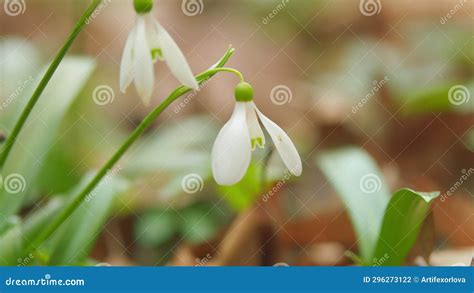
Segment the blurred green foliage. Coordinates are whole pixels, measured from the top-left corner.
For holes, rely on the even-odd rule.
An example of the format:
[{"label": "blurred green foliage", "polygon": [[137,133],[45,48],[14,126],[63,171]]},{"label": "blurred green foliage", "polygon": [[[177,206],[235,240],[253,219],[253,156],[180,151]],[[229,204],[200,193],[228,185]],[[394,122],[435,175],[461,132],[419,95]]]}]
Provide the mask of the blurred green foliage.
[{"label": "blurred green foliage", "polygon": [[357,236],[361,265],[403,265],[408,253],[416,241],[422,225],[429,211],[431,201],[438,196],[439,192],[426,193],[413,191],[408,189],[402,189],[396,192],[391,196],[383,178],[382,172],[378,168],[375,162],[369,155],[359,148],[346,148],[330,151],[320,154],[317,159],[317,163],[341,198],[349,214]]}]

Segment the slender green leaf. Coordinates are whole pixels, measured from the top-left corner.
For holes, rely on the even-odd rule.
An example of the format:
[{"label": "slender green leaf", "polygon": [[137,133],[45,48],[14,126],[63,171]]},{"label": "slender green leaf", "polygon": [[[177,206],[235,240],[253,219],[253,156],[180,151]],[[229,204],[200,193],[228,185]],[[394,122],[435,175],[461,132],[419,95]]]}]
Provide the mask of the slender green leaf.
[{"label": "slender green leaf", "polygon": [[358,241],[359,249],[362,259],[366,261],[372,256],[379,234],[385,209],[389,201],[390,197],[389,189],[385,185],[382,175],[374,160],[364,151],[360,149],[351,147],[323,153],[317,157],[317,163],[337,192],[345,205],[354,227]]},{"label": "slender green leaf", "polygon": [[432,192],[428,193],[418,192],[408,189],[401,189],[393,195],[386,210],[380,234],[372,261],[372,265],[380,265],[393,266],[402,265],[405,259],[417,238],[423,223],[429,211],[432,200],[439,196],[440,192]]}]

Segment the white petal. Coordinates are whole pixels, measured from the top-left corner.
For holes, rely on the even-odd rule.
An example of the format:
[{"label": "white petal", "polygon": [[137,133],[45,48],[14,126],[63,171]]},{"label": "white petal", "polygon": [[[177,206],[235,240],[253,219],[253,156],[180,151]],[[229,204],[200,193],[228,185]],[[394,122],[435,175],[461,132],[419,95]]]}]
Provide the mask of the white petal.
[{"label": "white petal", "polygon": [[136,29],[136,25],[135,25],[127,38],[127,39],[122,57],[120,69],[120,90],[125,94],[126,89],[130,84],[133,80],[134,75],[133,60],[133,50],[136,33],[135,34]]},{"label": "white petal", "polygon": [[157,30],[157,26],[155,25],[156,21],[151,13],[145,15],[145,25],[146,29],[147,39],[150,49],[150,53],[152,54],[152,58],[155,63],[158,59],[162,59],[161,52],[161,46],[159,42],[158,32]]},{"label": "white petal", "polygon": [[252,150],[256,149],[257,144],[260,148],[263,148],[265,144],[265,137],[258,121],[256,113],[256,107],[254,103],[255,102],[248,102],[244,104],[246,104],[247,124],[249,130],[251,141],[252,146]]},{"label": "white petal", "polygon": [[169,67],[171,71],[180,82],[186,86],[194,89],[198,89],[198,84],[183,54],[176,43],[164,28],[157,22],[155,22],[158,33],[159,41],[162,51],[163,57]]},{"label": "white petal", "polygon": [[261,121],[268,132],[278,152],[284,163],[291,173],[296,176],[300,176],[302,172],[302,164],[301,159],[296,148],[293,143],[289,137],[279,126],[264,115],[256,108],[258,114]]},{"label": "white petal", "polygon": [[232,185],[238,182],[242,179],[246,172],[250,163],[251,157],[251,147],[250,138],[246,122],[246,117],[245,104],[237,102],[231,118],[224,126],[219,133],[214,144],[212,152],[212,169],[214,177],[217,183],[221,185]]},{"label": "white petal", "polygon": [[150,48],[148,44],[145,27],[145,20],[143,16],[140,16],[137,20],[136,34],[134,48],[134,60],[135,78],[134,80],[135,86],[140,97],[141,97],[145,104],[149,104],[150,99],[153,91],[154,83],[154,79],[153,62],[151,57]]}]

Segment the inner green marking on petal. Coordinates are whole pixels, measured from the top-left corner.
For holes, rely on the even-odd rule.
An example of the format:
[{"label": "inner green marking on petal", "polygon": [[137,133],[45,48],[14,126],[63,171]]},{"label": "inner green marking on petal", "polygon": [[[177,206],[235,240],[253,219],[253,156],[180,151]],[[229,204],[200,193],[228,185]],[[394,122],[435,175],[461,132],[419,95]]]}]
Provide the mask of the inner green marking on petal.
[{"label": "inner green marking on petal", "polygon": [[151,50],[151,54],[153,61],[162,60],[163,60],[163,54],[161,48],[154,48]]},{"label": "inner green marking on petal", "polygon": [[257,146],[258,146],[258,147],[263,149],[264,147],[263,139],[262,137],[258,137],[256,138],[252,138],[251,141],[252,150],[255,150]]}]

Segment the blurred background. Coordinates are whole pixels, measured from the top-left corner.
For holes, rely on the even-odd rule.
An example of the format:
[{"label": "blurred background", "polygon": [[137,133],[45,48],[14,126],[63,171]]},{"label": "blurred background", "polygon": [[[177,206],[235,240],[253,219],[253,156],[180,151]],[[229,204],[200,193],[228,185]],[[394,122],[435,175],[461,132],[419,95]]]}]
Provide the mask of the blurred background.
[{"label": "blurred background", "polygon": [[[219,74],[203,87],[171,105],[146,134],[105,178],[93,206],[71,220],[56,237],[63,248],[52,257],[60,264],[162,265],[350,265],[354,263],[347,251],[358,254],[357,238],[337,186],[349,177],[344,168],[357,169],[350,161],[338,166],[341,178],[330,178],[324,163],[334,154],[356,149],[357,162],[378,169],[372,197],[387,190],[390,194],[403,187],[421,191],[440,191],[419,240],[405,264],[420,265],[419,256],[427,256],[421,264],[448,265],[459,263],[470,264],[474,249],[473,180],[474,156],[473,1],[445,0],[394,1],[264,0],[200,1],[156,0],[153,14],[178,43],[196,75],[218,61],[230,44],[237,49],[227,65],[239,69],[254,87],[256,105],[288,133],[295,143],[303,161],[303,176],[295,178],[286,173],[277,153],[271,151],[271,143],[254,153],[251,167],[243,181],[232,188],[217,186],[211,174],[210,154],[217,132],[229,118],[234,105],[233,91],[238,80],[230,74]],[[68,58],[54,78],[13,155],[9,172],[22,174],[24,185],[16,194],[0,197],[1,214],[6,220],[16,213],[23,216],[55,210],[60,202],[86,181],[111,155],[145,115],[179,85],[163,62],[155,64],[156,84],[151,107],[144,107],[132,86],[124,95],[118,88],[119,67],[124,44],[136,17],[130,0],[111,0],[100,6],[74,44]],[[5,0],[0,21],[1,90],[0,133],[7,135],[45,66],[53,57],[86,7],[86,1],[66,1],[52,0],[20,1],[20,11],[9,11]],[[349,187],[356,195],[362,187],[362,183]]]}]

